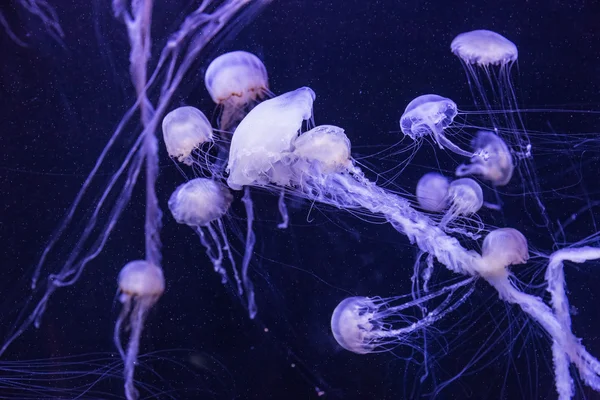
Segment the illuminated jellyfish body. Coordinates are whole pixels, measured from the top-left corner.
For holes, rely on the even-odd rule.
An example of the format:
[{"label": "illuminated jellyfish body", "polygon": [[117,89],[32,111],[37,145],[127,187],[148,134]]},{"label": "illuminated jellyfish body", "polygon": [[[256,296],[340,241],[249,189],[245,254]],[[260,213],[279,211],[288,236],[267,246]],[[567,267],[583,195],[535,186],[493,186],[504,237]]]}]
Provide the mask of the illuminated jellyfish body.
[{"label": "illuminated jellyfish body", "polygon": [[435,172],[431,172],[424,175],[418,182],[416,189],[416,195],[419,206],[426,211],[435,212],[440,212],[444,210],[448,207],[448,191],[450,184],[449,179],[440,174]]},{"label": "illuminated jellyfish body", "polygon": [[169,156],[187,165],[193,165],[192,153],[205,143],[213,141],[213,133],[210,123],[204,114],[199,110],[193,107],[187,106],[180,107],[168,113],[163,120],[162,124],[163,136],[164,142]]},{"label": "illuminated jellyfish body", "polygon": [[164,142],[170,157],[193,168],[196,175],[217,178],[221,178],[227,157],[229,142],[214,136],[210,122],[202,112],[194,107],[184,106],[176,109],[168,113],[163,120],[162,127]]},{"label": "illuminated jellyfish body", "polygon": [[[454,38],[451,44],[451,51],[460,58],[465,68],[471,89],[475,97],[476,102],[480,99],[486,109],[500,108],[509,112],[508,117],[512,121],[510,111],[515,111],[517,106],[510,76],[510,70],[518,58],[518,51],[516,45],[498,33],[487,30],[475,30],[460,34]],[[491,85],[489,92],[493,97],[487,96],[486,85]],[[512,124],[509,128],[515,128]]]},{"label": "illuminated jellyfish body", "polygon": [[[173,217],[178,223],[190,226],[198,235],[213,265],[216,272],[220,274],[222,283],[226,283],[228,279],[227,272],[223,266],[224,258],[224,250],[231,265],[237,285],[239,296],[246,292],[247,304],[250,315],[253,319],[257,312],[253,285],[248,276],[248,267],[249,255],[244,257],[241,274],[238,272],[233,254],[222,220],[234,199],[228,187],[217,181],[204,178],[196,178],[181,185],[174,191],[169,200],[168,205]],[[252,244],[246,248],[246,253],[252,253]]]},{"label": "illuminated jellyfish body", "polygon": [[471,157],[473,154],[462,149],[455,144],[446,137],[445,131],[452,123],[458,113],[458,109],[456,103],[449,99],[435,94],[426,94],[413,99],[407,106],[403,114],[400,119],[400,127],[403,133],[416,141],[429,135],[441,149],[446,148],[455,153],[464,156]]},{"label": "illuminated jellyfish body", "polygon": [[[228,185],[237,191],[247,184],[277,191],[282,185],[292,194],[343,209],[366,211],[383,216],[397,231],[403,234],[424,253],[455,273],[483,278],[497,290],[502,300],[518,306],[544,329],[552,339],[557,390],[562,399],[570,398],[562,395],[573,389],[569,369],[569,362],[573,363],[586,383],[595,390],[600,391],[600,362],[590,354],[573,334],[564,317],[568,311],[554,311],[540,298],[522,291],[511,282],[508,266],[528,261],[527,241],[517,230],[507,228],[493,231],[484,240],[484,250],[482,255],[464,248],[456,238],[450,236],[426,216],[413,209],[408,201],[368,180],[350,157],[344,160],[314,158],[309,154],[296,154],[294,142],[304,135],[300,131],[303,121],[312,118],[312,107],[316,95],[310,88],[301,88],[261,103],[246,116],[234,133],[228,165]],[[371,352],[379,346],[393,346],[400,343],[406,335],[431,325],[439,315],[445,315],[454,309],[451,296],[445,298],[430,318],[426,312],[419,320],[408,319],[409,325],[396,328],[385,323],[388,316],[398,322],[398,317],[385,313],[386,308],[401,311],[407,308],[396,308],[385,299],[359,298],[343,303],[336,311],[332,323],[332,328],[342,347],[361,353]],[[323,142],[332,144],[331,154],[346,154],[350,144],[349,140],[335,141]],[[436,294],[453,293],[450,285],[445,293],[438,290],[413,300],[407,307],[419,307]],[[560,272],[552,281],[558,299],[567,299],[560,289]],[[341,128],[322,130],[321,135],[344,134]],[[335,168],[323,168],[324,161]],[[401,320],[406,319],[404,314],[398,314]],[[385,318],[374,318],[380,314]],[[324,148],[322,154],[328,154]]]},{"label": "illuminated jellyfish body", "polygon": [[[472,284],[465,292],[455,296],[460,289],[474,282],[475,278],[471,277],[452,285],[444,287],[440,290],[408,302],[396,305],[403,297],[380,298],[376,297],[349,297],[340,302],[333,312],[331,319],[331,331],[338,344],[346,350],[359,354],[366,354],[375,352],[388,351],[400,345],[406,345],[414,341],[409,337],[425,329],[455,310],[471,295],[475,288]],[[411,308],[421,307],[425,304],[443,296],[446,296],[441,303],[422,318],[418,318],[407,313]]]},{"label": "illuminated jellyfish body", "polygon": [[[456,232],[471,236],[467,230],[462,228],[452,228],[448,227],[449,224],[461,216],[467,217],[478,212],[483,205],[483,193],[479,184],[470,178],[462,178],[451,182],[448,188],[447,201],[450,205],[440,224],[441,228],[451,232]],[[478,230],[482,230],[482,225],[480,222]]]},{"label": "illuminated jellyfish body", "polygon": [[219,122],[219,129],[226,131],[232,130],[238,124],[248,111],[261,100],[270,95],[267,71],[263,63],[258,57],[251,53],[243,51],[234,51],[219,56],[211,62],[205,73],[205,85],[213,101],[223,107]]},{"label": "illuminated jellyfish body", "polygon": [[468,175],[476,175],[496,186],[503,186],[508,184],[512,178],[514,167],[512,156],[505,142],[497,135],[488,131],[479,131],[471,143],[475,154],[471,159],[471,164],[461,164],[456,170],[456,175],[460,177]]},{"label": "illuminated jellyfish body", "polygon": [[[120,295],[119,299],[124,306],[115,325],[114,336],[115,344],[119,351],[124,364],[125,393],[127,400],[138,399],[138,393],[134,385],[134,373],[139,350],[139,344],[145,320],[148,312],[158,300],[164,291],[165,285],[162,269],[146,260],[136,260],[125,265],[119,274],[118,283]],[[126,322],[125,330],[130,332],[126,350],[124,350],[120,340],[122,324]]]}]

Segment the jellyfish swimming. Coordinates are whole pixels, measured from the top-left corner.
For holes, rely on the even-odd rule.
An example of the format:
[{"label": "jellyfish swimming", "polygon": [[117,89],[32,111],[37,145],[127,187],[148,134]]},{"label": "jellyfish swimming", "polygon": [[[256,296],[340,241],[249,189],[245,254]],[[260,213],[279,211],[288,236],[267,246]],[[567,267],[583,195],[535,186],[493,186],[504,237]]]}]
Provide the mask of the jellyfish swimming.
[{"label": "jellyfish swimming", "polygon": [[473,154],[459,147],[447,138],[445,133],[452,123],[458,113],[458,109],[455,102],[447,98],[433,94],[426,94],[413,99],[407,106],[400,119],[400,126],[403,133],[416,141],[423,137],[430,136],[438,146],[442,149],[446,148],[455,153],[464,156],[471,157]]},{"label": "jellyfish swimming", "polygon": [[438,173],[434,172],[430,172],[422,176],[417,183],[416,191],[416,195],[419,206],[426,211],[435,212],[440,212],[444,210],[448,207],[448,191],[450,184],[449,179]]},{"label": "jellyfish swimming", "polygon": [[[451,51],[460,58],[465,68],[470,86],[477,102],[478,95],[486,109],[491,110],[495,107],[499,107],[503,110],[512,111],[516,111],[516,99],[510,76],[511,69],[518,58],[518,51],[516,45],[503,36],[495,32],[481,29],[463,33],[455,37],[451,43]],[[492,99],[487,95],[486,84],[491,85]]]},{"label": "jellyfish swimming", "polygon": [[471,164],[461,164],[456,170],[456,175],[460,177],[468,175],[477,175],[493,184],[495,186],[503,186],[509,183],[513,175],[514,167],[512,156],[505,142],[497,135],[492,132],[486,131],[479,131],[471,143],[475,154],[471,159]]},{"label": "jellyfish swimming", "polygon": [[[139,344],[145,320],[149,311],[155,304],[164,292],[165,284],[163,273],[161,268],[145,260],[134,260],[125,265],[119,273],[118,284],[120,295],[119,299],[123,305],[122,310],[115,325],[114,336],[114,341],[124,363],[125,395],[128,400],[138,399],[138,393],[134,385],[134,375],[139,349]],[[126,322],[125,330],[129,332],[126,351],[122,346],[121,339],[121,329]]]},{"label": "jellyfish swimming", "polygon": [[[470,234],[462,228],[447,228],[448,224],[460,216],[469,216],[478,212],[483,205],[483,193],[479,184],[470,178],[462,178],[451,182],[448,188],[447,196],[447,200],[450,206],[440,223],[441,229],[447,229],[465,234]],[[481,227],[477,230],[482,230]]]},{"label": "jellyfish swimming", "polygon": [[[190,226],[198,235],[217,273],[221,276],[222,283],[226,283],[229,279],[223,265],[225,252],[232,268],[239,295],[243,294],[245,289],[247,300],[247,306],[252,319],[257,313],[255,298],[252,281],[248,278],[248,264],[244,263],[241,272],[238,271],[230,243],[222,219],[234,199],[229,188],[222,183],[212,179],[196,178],[181,185],[174,191],[169,200],[168,206],[174,218],[178,223]],[[246,252],[252,252],[252,246],[247,246]]]},{"label": "jellyfish swimming", "polygon": [[262,61],[254,54],[244,51],[233,51],[222,55],[214,59],[207,68],[205,75],[205,86],[214,102],[223,107],[219,120],[219,128],[224,131],[232,130],[248,111],[264,98],[270,96],[267,70]]},{"label": "jellyfish swimming", "polygon": [[180,107],[168,113],[164,118],[162,123],[163,137],[166,148],[169,156],[187,165],[192,165],[193,161],[191,155],[203,144],[213,142],[213,132],[210,123],[204,114],[199,110],[193,107],[187,106]]}]

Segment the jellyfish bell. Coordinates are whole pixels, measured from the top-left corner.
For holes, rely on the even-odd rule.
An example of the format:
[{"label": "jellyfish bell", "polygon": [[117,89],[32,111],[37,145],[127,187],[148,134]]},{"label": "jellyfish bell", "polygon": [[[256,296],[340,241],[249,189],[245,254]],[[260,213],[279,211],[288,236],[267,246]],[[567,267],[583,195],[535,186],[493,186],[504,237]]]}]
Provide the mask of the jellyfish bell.
[{"label": "jellyfish bell", "polygon": [[440,212],[448,207],[448,191],[450,184],[449,179],[436,172],[431,172],[424,175],[418,182],[416,189],[416,195],[419,206],[427,211],[436,212]]},{"label": "jellyfish bell", "polygon": [[213,141],[213,131],[210,123],[206,116],[199,110],[190,106],[184,106],[176,109],[168,113],[164,118],[162,123],[163,137],[167,151],[170,157],[188,165],[192,165],[193,161],[191,155],[194,150],[198,148],[204,143]]},{"label": "jellyfish bell", "polygon": [[165,285],[162,269],[144,260],[136,260],[130,262],[123,267],[119,274],[118,280],[118,284],[121,295],[121,301],[124,302],[134,297],[138,298],[141,300],[148,299],[147,303],[154,302],[161,296],[164,291]]},{"label": "jellyfish bell", "polygon": [[470,178],[463,178],[453,181],[448,188],[448,197],[453,206],[458,214],[463,215],[473,214],[479,211],[483,204],[483,195],[482,190],[479,184]]},{"label": "jellyfish bell", "polygon": [[214,180],[203,178],[196,178],[181,185],[173,192],[168,202],[168,206],[173,216],[178,223],[193,226],[205,226],[214,221],[222,217],[228,210],[233,200],[233,196],[228,188],[220,182]]},{"label": "jellyfish bell", "polygon": [[282,185],[289,183],[288,167],[280,164],[285,160],[285,156],[293,151],[292,145],[298,135],[304,121],[312,118],[312,107],[315,96],[314,91],[306,86],[260,103],[253,109],[248,114],[237,127],[232,138],[227,169],[229,175],[227,182],[232,189],[239,190],[245,185],[265,185],[271,182]]},{"label": "jellyfish bell", "polygon": [[456,103],[450,99],[434,94],[426,94],[413,99],[406,108],[399,121],[400,127],[403,133],[416,141],[425,136],[431,136],[435,143],[442,149],[446,148],[451,151],[457,154],[470,157],[473,154],[460,148],[446,137],[444,130],[450,126],[458,113],[458,109]]},{"label": "jellyfish bell", "polygon": [[473,140],[472,144],[475,154],[471,159],[471,164],[461,164],[456,171],[456,175],[460,177],[468,175],[478,175],[490,182],[495,186],[504,186],[510,182],[514,169],[513,159],[509,149],[505,142],[497,135],[488,131],[479,131]]},{"label": "jellyfish bell", "polygon": [[269,94],[269,88],[267,71],[263,63],[258,57],[251,53],[243,51],[234,51],[219,56],[211,62],[205,73],[205,85],[211,97],[216,104],[224,106],[220,121],[220,129],[229,130],[242,118],[247,107],[251,107]]},{"label": "jellyfish bell", "polygon": [[522,233],[515,229],[511,228],[502,228],[491,231],[485,238],[482,247],[481,267],[477,271],[487,279],[494,276],[503,276],[508,275],[507,266],[518,264],[523,264],[527,262],[529,258],[528,245],[527,240]]},{"label": "jellyfish bell", "polygon": [[450,99],[434,94],[426,94],[413,99],[407,106],[403,114],[400,119],[400,126],[403,133],[415,140],[421,137],[431,135],[436,135],[443,129],[451,124],[458,112],[456,104]]},{"label": "jellyfish bell", "polygon": [[367,297],[349,297],[340,302],[333,312],[331,320],[331,330],[335,339],[340,346],[349,351],[359,354],[366,354],[372,352],[376,347],[367,340],[367,333],[373,329],[373,325],[371,321],[377,308],[373,301]]},{"label": "jellyfish bell", "polygon": [[476,30],[468,32],[462,33],[455,37],[451,44],[451,51],[467,64],[476,64],[481,66],[494,65],[499,65],[516,62],[518,55],[518,51],[516,45],[503,36],[495,32],[487,30]]},{"label": "jellyfish bell", "polygon": [[327,174],[339,172],[352,166],[351,155],[351,144],[343,129],[339,127],[331,125],[320,125],[298,136],[293,142],[293,155],[299,159],[294,166],[295,171],[303,171],[309,173],[299,165],[304,161],[311,165],[317,165],[320,173]]}]

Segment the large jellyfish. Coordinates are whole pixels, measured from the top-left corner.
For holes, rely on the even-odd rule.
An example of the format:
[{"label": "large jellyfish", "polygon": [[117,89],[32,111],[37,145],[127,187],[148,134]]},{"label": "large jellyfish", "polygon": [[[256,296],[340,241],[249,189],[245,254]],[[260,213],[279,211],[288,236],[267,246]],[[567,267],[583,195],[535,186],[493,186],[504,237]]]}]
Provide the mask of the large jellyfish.
[{"label": "large jellyfish", "polygon": [[270,95],[267,71],[262,61],[254,54],[244,51],[235,51],[221,55],[211,62],[205,73],[205,85],[213,101],[222,107],[222,112],[219,121],[219,129],[226,131],[232,130],[241,120],[247,112],[262,99]]},{"label": "large jellyfish", "polygon": [[[124,266],[119,274],[118,283],[120,295],[119,299],[124,306],[115,325],[114,340],[125,366],[124,372],[125,382],[125,395],[128,400],[138,399],[138,393],[134,385],[134,375],[139,349],[139,344],[145,320],[148,312],[158,300],[164,291],[165,287],[163,272],[161,268],[144,260],[134,260]],[[124,350],[120,340],[121,328],[124,322],[128,323],[125,328],[130,332],[126,350]]]},{"label": "large jellyfish", "polygon": [[[238,294],[242,295],[246,290],[247,306],[252,319],[257,313],[252,282],[248,276],[248,263],[244,262],[242,267],[241,275],[238,271],[232,250],[222,219],[233,201],[233,197],[228,187],[222,183],[211,179],[201,178],[196,178],[181,185],[174,191],[169,200],[168,205],[173,216],[178,223],[187,225],[193,228],[198,235],[213,265],[216,272],[220,274],[223,284],[228,281],[227,272],[223,266],[224,256],[223,249],[231,265],[238,290]],[[252,248],[248,246],[246,252],[252,252]]]},{"label": "large jellyfish", "polygon": [[[360,209],[384,216],[396,230],[404,234],[424,253],[428,253],[452,272],[483,278],[497,290],[502,300],[517,305],[544,329],[554,342],[555,373],[558,393],[562,395],[564,386],[570,384],[568,361],[573,363],[586,383],[595,390],[600,390],[600,362],[590,354],[556,313],[538,297],[521,291],[511,281],[508,266],[527,262],[529,257],[526,239],[519,231],[509,228],[498,229],[488,234],[484,240],[482,255],[464,248],[457,239],[450,236],[425,216],[412,209],[408,201],[368,180],[350,158],[326,171],[322,170],[322,160],[294,154],[294,143],[301,135],[302,122],[312,117],[312,104],[316,94],[308,88],[302,88],[264,102],[249,113],[236,129],[232,143],[228,168],[230,175],[227,182],[234,190],[246,185],[264,187],[285,186],[297,195],[343,209]],[[360,353],[372,351],[379,337],[377,332],[381,332],[380,325],[369,322],[380,310],[389,308],[387,301],[380,302],[359,298],[341,304],[332,320],[332,327],[342,345]],[[425,313],[422,322],[412,321],[425,327],[430,321]],[[332,142],[332,146],[348,146],[350,141]],[[558,360],[556,354],[567,354]],[[412,331],[408,331],[399,328],[401,334]],[[371,337],[367,332],[376,331]],[[342,152],[332,151],[336,155]]]}]

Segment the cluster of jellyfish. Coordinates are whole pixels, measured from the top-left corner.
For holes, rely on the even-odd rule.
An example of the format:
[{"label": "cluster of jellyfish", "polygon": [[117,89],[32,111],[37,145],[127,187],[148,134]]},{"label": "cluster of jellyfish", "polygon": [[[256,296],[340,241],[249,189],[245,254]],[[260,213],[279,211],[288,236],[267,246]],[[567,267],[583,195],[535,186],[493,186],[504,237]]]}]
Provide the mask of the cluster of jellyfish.
[{"label": "cluster of jellyfish", "polygon": [[[482,206],[497,210],[501,205],[488,203],[478,179],[496,188],[510,184],[516,169],[522,177],[532,177],[531,144],[522,123],[510,77],[512,67],[518,58],[517,47],[503,36],[483,29],[457,35],[450,48],[463,63],[473,95],[481,110],[474,112],[489,119],[487,126],[471,126],[456,120],[469,115],[448,98],[433,94],[420,96],[409,103],[400,119],[401,132],[418,143],[428,138],[438,147],[465,159],[455,170],[456,180],[433,171],[424,175],[416,186],[416,202],[406,199],[370,180],[352,156],[351,142],[342,127],[321,125],[302,131],[313,119],[313,106],[318,96],[308,86],[276,96],[269,90],[267,69],[258,57],[242,50],[223,54],[212,61],[205,72],[205,88],[220,110],[215,129],[203,112],[190,105],[167,111],[171,97],[186,69],[171,71],[155,108],[147,98],[146,58],[132,59],[131,71],[144,128],[123,165],[128,177],[97,247],[83,253],[83,261],[75,262],[94,226],[84,231],[84,237],[61,272],[53,276],[51,285],[32,315],[9,338],[0,353],[30,324],[37,324],[50,296],[57,287],[72,285],[84,267],[99,252],[129,198],[143,163],[147,162],[146,258],[127,263],[118,275],[118,287],[123,307],[114,327],[114,341],[124,363],[125,395],[129,400],[139,397],[133,380],[143,326],[150,309],[158,302],[166,286],[160,262],[159,239],[160,215],[153,186],[157,174],[154,129],[162,117],[163,142],[170,157],[178,164],[185,182],[175,188],[167,203],[174,221],[190,227],[197,234],[216,273],[224,284],[232,282],[251,319],[258,315],[250,266],[255,244],[252,190],[263,190],[278,195],[283,229],[289,224],[284,194],[346,210],[359,210],[381,216],[429,258],[422,290],[413,293],[412,299],[351,296],[341,300],[331,315],[331,332],[340,347],[359,356],[386,351],[406,343],[413,334],[426,330],[459,308],[475,290],[475,281],[482,279],[497,291],[501,300],[519,306],[550,336],[557,394],[560,399],[571,399],[575,393],[572,371],[576,370],[585,384],[600,392],[600,361],[590,354],[572,331],[563,270],[565,260],[579,263],[600,258],[600,249],[589,247],[562,249],[550,255],[545,277],[552,304],[546,304],[542,298],[526,293],[513,283],[511,267],[529,262],[528,239],[518,230],[506,226],[486,232],[480,253],[463,247],[462,240],[478,243],[485,226],[476,216]],[[239,191],[243,191],[242,201],[246,212],[245,248],[241,260],[237,260],[223,222]],[[150,44],[142,41],[149,26],[138,3],[130,15],[123,1],[114,1],[114,12],[124,20],[132,41],[132,54],[144,54]],[[464,278],[456,283],[431,290],[428,286],[434,261]],[[188,30],[173,36],[159,62],[161,68],[178,47]],[[215,10],[214,21],[225,21],[237,11],[235,7]],[[111,182],[94,213],[95,218],[115,183]],[[51,240],[39,264],[38,271],[55,242]],[[460,142],[466,133],[471,134],[469,149]],[[422,309],[420,317],[406,314],[408,309]],[[189,19],[183,26],[194,27],[200,20]],[[124,329],[129,333],[126,347],[121,343]],[[475,221],[474,231],[464,221]],[[425,306],[436,299],[436,308]],[[67,214],[66,227],[73,214]],[[97,166],[88,179],[93,179]]]}]

